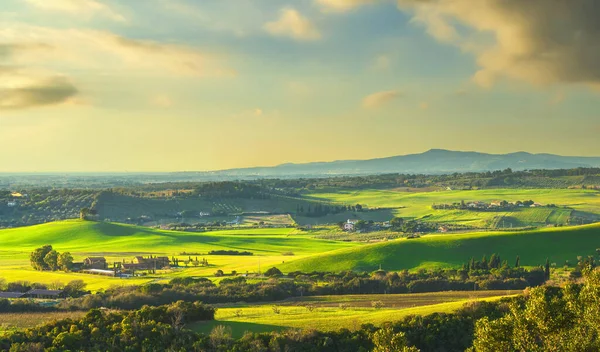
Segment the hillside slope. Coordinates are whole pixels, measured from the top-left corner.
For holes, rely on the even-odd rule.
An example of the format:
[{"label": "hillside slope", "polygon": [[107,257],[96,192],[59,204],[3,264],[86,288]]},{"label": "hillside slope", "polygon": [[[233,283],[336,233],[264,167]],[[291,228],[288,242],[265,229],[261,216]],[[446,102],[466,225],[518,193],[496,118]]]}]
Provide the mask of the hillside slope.
[{"label": "hillside slope", "polygon": [[455,267],[467,262],[472,257],[479,259],[485,254],[489,257],[492,253],[496,253],[513,265],[516,257],[520,255],[521,265],[528,266],[542,265],[547,258],[561,267],[568,259],[572,264],[577,262],[577,256],[593,255],[600,246],[600,224],[586,226],[565,228],[555,228],[524,232],[490,232],[466,234],[425,236],[419,239],[402,239],[321,254],[287,263],[279,268],[287,272],[298,270],[306,272],[314,271],[375,270],[381,265],[384,270],[399,270],[426,267]]},{"label": "hillside slope", "polygon": [[247,250],[258,254],[271,255],[289,251],[308,254],[348,247],[356,244],[314,239],[306,236],[292,235],[293,229],[264,229],[220,231],[200,233],[165,231],[142,227],[112,223],[72,220],[12,229],[0,230],[0,252],[26,252],[46,244],[50,244],[60,251],[83,252],[138,252],[153,253],[206,252],[210,250]]}]

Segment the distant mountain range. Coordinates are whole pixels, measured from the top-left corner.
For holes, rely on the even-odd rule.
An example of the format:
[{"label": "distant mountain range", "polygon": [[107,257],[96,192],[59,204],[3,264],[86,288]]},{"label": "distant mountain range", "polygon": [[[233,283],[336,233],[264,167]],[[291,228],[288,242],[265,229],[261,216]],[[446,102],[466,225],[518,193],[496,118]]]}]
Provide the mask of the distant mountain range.
[{"label": "distant mountain range", "polygon": [[492,154],[433,149],[423,153],[364,160],[346,160],[327,162],[317,162],[297,164],[289,163],[271,167],[259,167],[234,169],[201,173],[228,178],[236,177],[243,178],[286,177],[319,177],[337,175],[360,175],[390,173],[421,174],[437,174],[492,171],[510,168],[516,171],[521,170],[544,169],[564,169],[582,167],[600,167],[600,157],[583,157],[563,156],[548,154],[533,154],[525,152],[520,152],[505,154]]}]

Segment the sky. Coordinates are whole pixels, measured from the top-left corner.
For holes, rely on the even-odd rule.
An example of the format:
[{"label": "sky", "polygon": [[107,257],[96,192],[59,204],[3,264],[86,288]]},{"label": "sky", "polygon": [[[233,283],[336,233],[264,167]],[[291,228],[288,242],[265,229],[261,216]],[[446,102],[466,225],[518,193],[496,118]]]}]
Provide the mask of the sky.
[{"label": "sky", "polygon": [[359,159],[418,153],[434,148],[500,153],[520,151],[600,157],[600,3],[596,0],[549,1],[532,0],[226,0],[1,0],[0,25],[0,172],[100,172],[197,171],[330,160]]}]

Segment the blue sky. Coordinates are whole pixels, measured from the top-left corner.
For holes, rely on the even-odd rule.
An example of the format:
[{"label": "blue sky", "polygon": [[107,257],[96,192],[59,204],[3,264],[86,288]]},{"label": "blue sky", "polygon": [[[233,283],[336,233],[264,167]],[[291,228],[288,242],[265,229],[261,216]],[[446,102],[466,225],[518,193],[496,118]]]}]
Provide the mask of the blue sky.
[{"label": "blue sky", "polygon": [[515,0],[491,0],[475,4],[466,0],[295,0],[143,0],[119,1],[97,0],[4,0],[0,21],[0,143],[0,171],[140,171],[205,170],[296,162],[367,158],[420,152],[433,148],[503,153],[523,150],[571,155],[600,155],[596,136],[600,131],[600,35],[593,0],[579,0],[570,5],[533,0],[526,5]]}]

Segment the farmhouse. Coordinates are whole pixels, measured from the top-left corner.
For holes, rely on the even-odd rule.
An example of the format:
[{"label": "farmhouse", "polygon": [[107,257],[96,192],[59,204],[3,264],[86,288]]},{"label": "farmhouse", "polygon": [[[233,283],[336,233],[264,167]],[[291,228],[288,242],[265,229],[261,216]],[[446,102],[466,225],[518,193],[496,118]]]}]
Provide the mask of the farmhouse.
[{"label": "farmhouse", "polygon": [[348,219],[346,223],[344,223],[344,230],[349,231],[353,231],[355,230],[355,226],[358,221],[359,220],[354,220]]},{"label": "farmhouse", "polygon": [[29,298],[48,299],[55,299],[62,298],[63,296],[63,291],[61,290],[54,290],[36,289],[32,289],[26,293],[21,297],[25,298]]},{"label": "farmhouse", "polygon": [[13,299],[22,298],[25,294],[26,293],[18,292],[0,292],[0,299]]},{"label": "farmhouse", "polygon": [[15,201],[9,201],[7,204],[8,207],[15,207],[17,204],[17,202]]},{"label": "farmhouse", "polygon": [[438,229],[439,232],[442,233],[447,233],[449,230],[450,229],[446,226],[440,226]]},{"label": "farmhouse", "polygon": [[98,269],[102,270],[107,268],[107,263],[105,258],[103,257],[89,257],[83,260],[83,267],[87,269]]},{"label": "farmhouse", "polygon": [[129,270],[148,270],[161,269],[170,266],[170,262],[169,258],[165,256],[161,257],[151,257],[145,258],[142,256],[136,256],[131,263],[123,263],[122,265],[124,269]]}]

